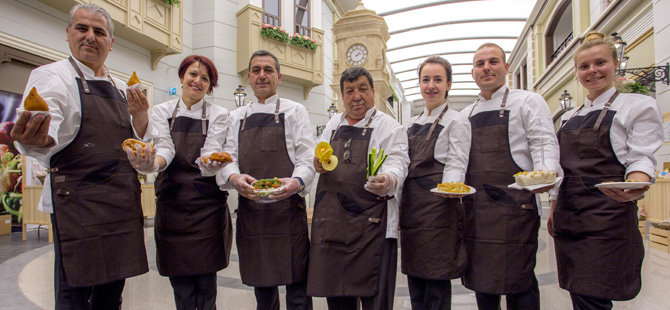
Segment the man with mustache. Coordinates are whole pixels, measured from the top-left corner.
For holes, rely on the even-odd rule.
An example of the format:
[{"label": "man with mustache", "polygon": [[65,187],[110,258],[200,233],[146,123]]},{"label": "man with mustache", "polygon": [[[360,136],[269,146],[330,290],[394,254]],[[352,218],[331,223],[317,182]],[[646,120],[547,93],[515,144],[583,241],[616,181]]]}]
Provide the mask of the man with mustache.
[{"label": "man with mustache", "polygon": [[[277,89],[281,81],[280,65],[276,56],[264,49],[251,54],[248,76],[249,83],[254,93],[252,102],[230,113],[228,130],[224,150],[231,154],[233,161],[217,175],[217,182],[225,189],[236,189],[239,195],[236,225],[236,241],[239,257],[239,264],[242,283],[254,287],[258,309],[279,310],[278,285],[286,285],[286,309],[312,309],[312,300],[306,294],[307,267],[309,248],[305,196],[314,178],[315,172],[311,162],[314,146],[314,140],[307,110],[302,104],[278,96]],[[255,180],[278,178],[284,185],[266,198],[260,198],[252,185]]]},{"label": "man with mustache", "polygon": [[[394,194],[407,175],[409,162],[407,134],[396,120],[375,108],[374,86],[371,74],[362,67],[352,67],[342,73],[340,85],[345,111],[334,116],[327,124],[319,141],[329,142],[338,160],[338,166],[333,171],[326,171],[316,156],[313,160],[315,170],[321,174],[318,182],[312,228],[308,288],[308,295],[326,297],[329,309],[364,309],[389,310],[393,308],[397,261],[398,215],[398,199]],[[367,178],[368,156],[373,147],[383,151],[388,156],[376,175]]]},{"label": "man with mustache", "polygon": [[509,66],[506,62],[504,51],[496,44],[488,43],[479,47],[474,55],[472,75],[481,92],[477,101],[461,111],[461,117],[469,119],[472,130],[471,148],[465,183],[476,188],[476,194],[464,198],[465,219],[464,224],[466,251],[468,255],[468,266],[462,279],[464,286],[475,291],[479,309],[500,309],[501,295],[506,295],[507,309],[540,309],[538,284],[534,272],[538,242],[541,206],[538,193],[550,191],[553,200],[554,184],[532,191],[510,189],[506,186],[515,182],[514,174],[521,171],[540,170],[553,170],[563,175],[558,160],[558,145],[550,112],[546,103],[540,95],[531,92],[508,88],[505,84]]},{"label": "man with mustache", "polygon": [[30,119],[31,111],[21,113],[11,133],[21,153],[35,158],[51,172],[45,182],[39,206],[40,211],[51,213],[54,236],[55,268],[54,274],[55,296],[55,309],[119,309],[125,279],[149,271],[144,243],[143,216],[140,201],[140,186],[137,176],[121,146],[126,138],[142,138],[150,129],[147,112],[149,105],[145,96],[138,90],[127,89],[126,83],[110,75],[105,61],[114,41],[113,32],[114,24],[109,14],[96,4],[77,4],[71,9],[66,30],[71,56],[67,59],[40,67],[32,71],[24,94],[24,98],[34,86],[50,109],[48,116],[37,115]]}]

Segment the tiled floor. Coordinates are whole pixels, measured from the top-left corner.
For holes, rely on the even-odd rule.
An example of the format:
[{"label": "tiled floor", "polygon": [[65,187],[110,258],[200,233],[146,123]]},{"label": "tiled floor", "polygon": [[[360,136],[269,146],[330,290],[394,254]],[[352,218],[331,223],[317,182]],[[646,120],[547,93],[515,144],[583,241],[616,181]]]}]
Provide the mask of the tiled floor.
[{"label": "tiled floor", "polygon": [[[28,235],[28,241],[21,241],[21,233],[14,233],[9,236],[0,236],[0,308],[8,310],[53,309],[53,246],[46,242],[46,234],[42,233],[40,239],[33,230]],[[171,288],[167,279],[157,273],[155,263],[155,245],[153,241],[153,228],[145,229],[147,250],[149,254],[150,272],[128,280],[124,292],[124,310],[174,309]],[[643,267],[643,286],[639,295],[633,301],[615,302],[615,309],[624,309],[665,310],[670,309],[670,254],[653,249],[647,249]],[[568,293],[558,287],[553,246],[553,240],[548,237],[544,220],[541,230],[536,272],[540,286],[541,304],[543,309],[571,309]],[[218,294],[217,309],[251,310],[255,308],[253,291],[241,283],[239,279],[237,252],[234,247],[230,266],[218,273]],[[463,287],[458,280],[453,280],[452,309],[476,309],[475,301],[473,292]],[[398,272],[395,304],[394,309],[410,309],[406,277]],[[314,309],[326,309],[325,300],[321,298],[314,298]]]}]

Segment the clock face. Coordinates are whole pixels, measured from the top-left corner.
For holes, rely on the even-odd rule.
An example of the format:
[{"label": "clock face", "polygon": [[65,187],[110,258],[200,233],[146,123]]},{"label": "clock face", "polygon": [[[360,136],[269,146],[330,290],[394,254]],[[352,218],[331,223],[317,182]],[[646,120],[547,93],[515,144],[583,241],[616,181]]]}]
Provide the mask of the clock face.
[{"label": "clock face", "polygon": [[360,44],[354,44],[348,49],[346,57],[347,61],[353,66],[359,66],[366,62],[368,55],[367,49],[364,45]]}]

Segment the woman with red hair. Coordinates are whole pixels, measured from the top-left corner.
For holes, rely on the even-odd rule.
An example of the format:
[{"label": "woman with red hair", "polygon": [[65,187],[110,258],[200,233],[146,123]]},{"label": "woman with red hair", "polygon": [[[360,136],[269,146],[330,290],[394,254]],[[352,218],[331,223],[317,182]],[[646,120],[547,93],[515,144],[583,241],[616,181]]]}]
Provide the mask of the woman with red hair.
[{"label": "woman with red hair", "polygon": [[218,81],[218,72],[212,61],[205,56],[191,55],[183,60],[178,71],[182,87],[181,97],[155,106],[152,110],[151,121],[157,135],[154,139],[155,149],[148,150],[149,157],[134,159],[131,151],[128,155],[135,168],[142,173],[159,172],[155,185],[157,198],[157,206],[155,222],[156,260],[159,273],[169,278],[174,291],[176,309],[215,309],[217,288],[216,272],[228,266],[232,235],[231,219],[227,203],[228,192],[218,190],[214,175],[221,165],[214,167],[199,160],[201,155],[207,157],[212,153],[221,150],[228,127],[228,110],[204,100],[205,94],[211,94]]}]

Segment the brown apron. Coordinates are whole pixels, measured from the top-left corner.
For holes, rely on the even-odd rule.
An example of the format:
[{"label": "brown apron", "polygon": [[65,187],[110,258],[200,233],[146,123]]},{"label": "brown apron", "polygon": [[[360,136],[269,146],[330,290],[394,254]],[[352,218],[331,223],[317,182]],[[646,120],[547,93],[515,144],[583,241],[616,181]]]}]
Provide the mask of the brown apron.
[{"label": "brown apron", "polygon": [[386,233],[387,215],[387,203],[385,197],[380,197],[365,190],[367,160],[370,138],[373,132],[368,123],[365,128],[343,126],[337,129],[331,139],[331,145],[339,161],[335,170],[320,175],[317,190],[312,228],[309,273],[307,295],[321,297],[350,296],[369,297],[377,294],[380,269],[382,258],[382,248]]},{"label": "brown apron", "polygon": [[93,286],[131,277],[149,271],[144,242],[143,219],[140,196],[140,186],[137,176],[121,146],[124,139],[134,137],[127,102],[118,89],[108,81],[86,80],[76,63],[70,58],[71,63],[79,75],[77,79],[81,103],[81,123],[76,137],[69,145],[51,157],[50,176],[54,214],[57,224],[64,271],[67,284],[74,287]]},{"label": "brown apron", "polygon": [[447,199],[434,195],[429,191],[442,182],[444,165],[433,158],[437,138],[444,127],[438,123],[449,107],[446,107],[433,124],[428,123],[423,125],[414,124],[408,129],[410,163],[409,172],[404,184],[400,212],[401,269],[403,273],[418,278],[434,280],[446,280],[461,277],[465,270],[467,263],[467,259],[463,240],[462,223],[463,211],[458,199]]},{"label": "brown apron", "polygon": [[[608,111],[608,104],[606,109],[571,118],[558,132],[561,165],[565,173],[553,215],[555,234],[554,238],[560,287],[577,294],[612,300],[629,300],[637,295],[641,287],[641,268],[644,255],[643,242],[637,226],[637,207],[635,202],[620,203],[606,196],[593,185],[608,181],[624,181],[626,167],[619,162],[612,148],[610,138],[610,129],[616,111]],[[594,125],[603,110],[602,122],[595,131]]]},{"label": "brown apron", "polygon": [[514,174],[522,170],[512,158],[509,142],[508,128],[510,111],[504,109],[507,92],[499,111],[482,112],[470,117],[472,132],[472,141],[468,167],[465,183],[476,188],[477,193],[464,198],[465,221],[464,221],[466,248],[469,260],[465,275],[462,279],[464,286],[477,292],[500,295],[526,292],[533,283],[540,223],[535,194],[524,190],[510,189],[506,186],[515,182]]},{"label": "brown apron", "polygon": [[228,192],[220,191],[214,177],[203,177],[195,161],[200,156],[200,152],[205,140],[209,122],[206,118],[206,107],[207,103],[203,101],[202,119],[195,119],[176,115],[179,108],[179,101],[171,118],[167,120],[170,124],[172,138],[175,148],[175,156],[170,165],[158,175],[156,182],[157,206],[155,221],[156,259],[159,273],[164,276],[181,276],[213,273],[228,266],[232,241],[232,225],[227,203]]},{"label": "brown apron", "polygon": [[[236,242],[238,250],[241,279],[244,284],[256,287],[266,287],[290,284],[306,280],[309,245],[305,199],[296,194],[285,199],[272,203],[258,203],[240,195],[236,224],[237,229]],[[275,114],[256,113],[244,118],[239,130],[239,165],[241,173],[249,174],[257,179],[292,177],[294,166],[287,152],[284,113],[279,114],[280,100],[276,106]]]}]

